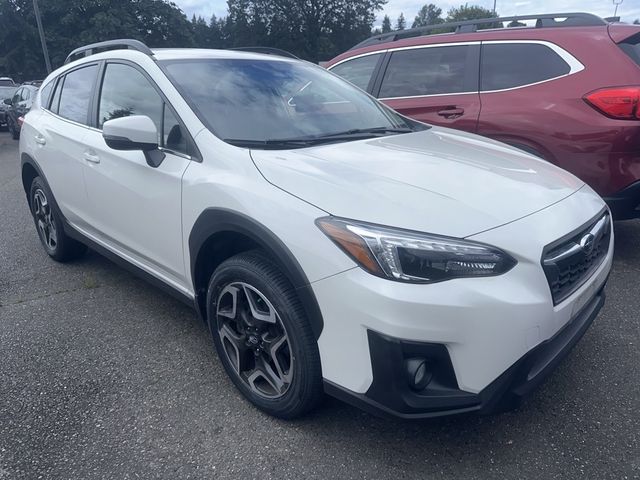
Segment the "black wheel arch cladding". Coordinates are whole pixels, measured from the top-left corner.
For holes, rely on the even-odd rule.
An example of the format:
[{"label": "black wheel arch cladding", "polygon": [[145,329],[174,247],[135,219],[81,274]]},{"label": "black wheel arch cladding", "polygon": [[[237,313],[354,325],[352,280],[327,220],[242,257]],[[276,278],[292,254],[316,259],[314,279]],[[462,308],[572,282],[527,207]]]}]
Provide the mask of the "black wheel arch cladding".
[{"label": "black wheel arch cladding", "polygon": [[318,339],[322,331],[323,323],[321,312],[314,293],[305,273],[294,256],[284,243],[269,229],[255,220],[239,212],[220,208],[210,208],[203,211],[194,224],[189,236],[190,269],[196,297],[196,304],[202,317],[206,320],[206,292],[209,278],[200,278],[200,267],[207,242],[214,236],[225,233],[239,235],[248,239],[272,258],[294,287],[310,322],[315,338]]}]

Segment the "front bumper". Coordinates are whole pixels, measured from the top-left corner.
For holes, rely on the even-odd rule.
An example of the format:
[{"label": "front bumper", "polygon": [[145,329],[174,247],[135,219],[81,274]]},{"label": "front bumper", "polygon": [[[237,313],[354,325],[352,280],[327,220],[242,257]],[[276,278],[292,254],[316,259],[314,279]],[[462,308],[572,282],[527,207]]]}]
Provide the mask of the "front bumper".
[{"label": "front bumper", "polygon": [[[554,354],[542,354],[543,346],[563,332],[571,331],[569,325],[588,325],[594,318],[579,316],[594,304],[594,317],[600,306],[594,299],[603,298],[602,291],[612,265],[614,239],[611,235],[607,254],[588,279],[565,299],[555,305],[541,263],[544,248],[571,232],[586,225],[602,212],[605,203],[590,189],[585,187],[567,199],[517,221],[468,238],[498,247],[516,258],[518,263],[510,272],[494,277],[460,279],[427,285],[399,283],[375,277],[357,268],[324,279],[311,284],[323,314],[324,327],[318,342],[327,391],[342,398],[348,397],[378,406],[402,416],[431,416],[475,410],[489,411],[494,399],[533,388],[564,355],[581,334],[571,335],[572,339],[553,341]],[[389,351],[381,357],[390,364],[394,355],[403,355],[406,348],[428,348],[430,352],[414,352],[417,357],[439,358],[451,367],[435,375],[434,391],[431,395],[434,405],[399,392],[397,387],[388,382],[376,387],[376,376],[381,368],[372,354],[373,347],[380,338],[391,339],[391,343],[400,345],[400,354]],[[540,370],[545,372],[523,383],[520,375],[531,357],[538,364],[540,354],[547,359]],[[406,383],[406,373],[398,374],[405,360],[399,360],[392,376]],[[385,390],[393,392],[391,400],[380,397],[378,393]],[[495,385],[505,386],[501,394],[488,394],[499,388]]]},{"label": "front bumper", "polygon": [[[415,343],[396,339],[368,330],[373,372],[373,383],[365,394],[354,393],[326,380],[324,389],[327,393],[373,414],[406,419],[417,419],[472,412],[488,414],[517,407],[523,398],[541,384],[571,350],[587,330],[603,306],[605,297],[604,284],[600,290],[578,315],[553,337],[534,348],[479,393],[466,392],[459,389],[451,365],[451,361],[442,345]],[[417,357],[426,358],[431,367],[433,377],[428,386],[421,391],[415,391],[411,386],[411,379],[405,368],[406,361]]]}]

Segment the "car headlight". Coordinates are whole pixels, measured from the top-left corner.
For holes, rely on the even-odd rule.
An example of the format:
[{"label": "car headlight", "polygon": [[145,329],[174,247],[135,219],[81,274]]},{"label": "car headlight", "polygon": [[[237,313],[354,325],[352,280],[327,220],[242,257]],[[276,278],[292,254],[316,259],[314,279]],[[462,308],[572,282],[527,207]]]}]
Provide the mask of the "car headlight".
[{"label": "car headlight", "polygon": [[517,263],[512,257],[498,248],[471,241],[386,227],[332,217],[324,217],[316,220],[318,227],[359,265],[371,274],[398,281],[418,283],[430,283],[443,281],[455,278],[493,276],[505,273]]}]

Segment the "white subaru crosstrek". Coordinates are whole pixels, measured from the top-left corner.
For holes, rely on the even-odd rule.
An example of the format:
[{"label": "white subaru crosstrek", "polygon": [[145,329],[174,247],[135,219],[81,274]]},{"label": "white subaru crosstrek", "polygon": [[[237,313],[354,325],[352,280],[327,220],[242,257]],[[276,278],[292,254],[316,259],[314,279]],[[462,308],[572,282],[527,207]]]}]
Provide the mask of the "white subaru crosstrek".
[{"label": "white subaru crosstrek", "polygon": [[221,363],[240,392],[260,409],[283,418],[293,418],[315,407],[326,392],[371,411],[410,419],[472,411],[485,413],[509,408],[544,379],[580,338],[601,308],[613,253],[613,232],[609,213],[602,199],[575,176],[519,150],[475,135],[424,125],[401,116],[352,85],[317,66],[287,56],[243,51],[150,49],[138,41],[122,40],[90,45],[72,52],[67,63],[46,78],[35,106],[25,118],[20,144],[22,179],[39,236],[47,253],[58,262],[76,258],[90,247],[127,266],[195,307],[210,328]]}]

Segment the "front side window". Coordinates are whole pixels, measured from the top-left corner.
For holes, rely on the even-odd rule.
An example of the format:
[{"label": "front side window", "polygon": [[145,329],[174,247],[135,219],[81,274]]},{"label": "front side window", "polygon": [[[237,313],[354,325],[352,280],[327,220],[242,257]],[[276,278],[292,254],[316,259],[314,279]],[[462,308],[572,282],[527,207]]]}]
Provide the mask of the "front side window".
[{"label": "front side window", "polygon": [[131,66],[113,63],[107,65],[103,82],[98,111],[98,125],[100,129],[105,121],[132,115],[144,115],[149,117],[156,125],[159,133],[162,129],[163,100],[144,75]]},{"label": "front side window", "polygon": [[97,65],[94,65],[74,70],[65,75],[64,83],[61,90],[59,102],[58,113],[61,117],[83,124],[87,124],[90,101],[93,93],[93,89],[98,68]]},{"label": "front side window", "polygon": [[361,135],[363,130],[372,129],[385,134],[389,129],[410,128],[402,117],[342,79],[330,74],[322,68],[305,63],[276,59],[194,59],[161,62],[165,72],[206,126],[216,135],[229,143],[257,148],[299,148],[310,142],[331,137],[331,141],[349,141],[342,135],[339,140],[334,135],[353,133]]},{"label": "front side window", "polygon": [[571,68],[559,55],[550,48],[541,44],[511,43],[503,44],[484,44],[482,48],[481,81],[481,90],[486,91],[498,90],[528,85],[558,77],[569,73]]},{"label": "front side window", "polygon": [[445,46],[403,50],[393,52],[383,79],[379,96],[383,98],[405,97],[431,95],[453,94],[472,91],[477,91],[477,46],[463,45]]},{"label": "front side window", "polygon": [[172,109],[168,106],[155,88],[145,76],[137,69],[125,64],[112,63],[107,65],[102,86],[98,111],[98,124],[101,129],[105,121],[132,115],[143,115],[148,117],[155,123],[158,133],[160,146],[181,153],[189,154],[189,148],[186,134]]},{"label": "front side window", "polygon": [[22,93],[23,88],[20,88],[15,92],[13,97],[12,99],[12,103],[15,104],[19,103],[21,101]]},{"label": "front side window", "polygon": [[346,61],[330,69],[330,71],[342,77],[358,87],[366,91],[370,82],[371,78],[381,56],[381,54],[373,54],[362,57]]},{"label": "front side window", "polygon": [[21,99],[21,101],[25,101],[29,100],[30,96],[30,92],[28,88],[24,88],[22,92]]}]

